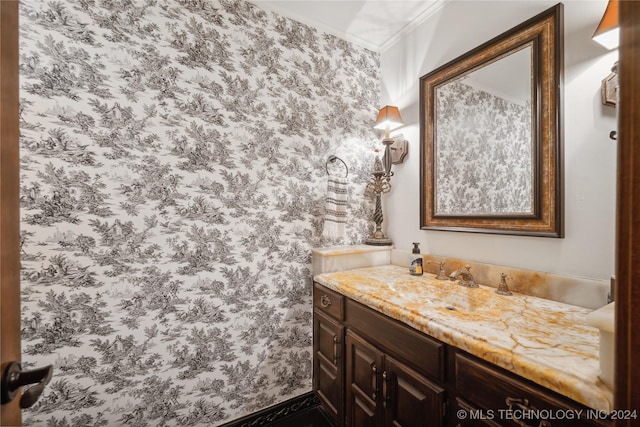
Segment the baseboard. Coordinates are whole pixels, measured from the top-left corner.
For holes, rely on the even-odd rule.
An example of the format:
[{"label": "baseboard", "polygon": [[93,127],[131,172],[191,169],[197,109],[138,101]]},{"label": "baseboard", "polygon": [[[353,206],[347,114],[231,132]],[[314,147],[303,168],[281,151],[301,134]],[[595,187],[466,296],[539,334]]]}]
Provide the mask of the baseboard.
[{"label": "baseboard", "polygon": [[320,405],[320,401],[312,391],[288,400],[252,414],[246,416],[223,425],[220,427],[256,427],[267,426],[274,422],[279,421],[285,418],[313,407]]}]

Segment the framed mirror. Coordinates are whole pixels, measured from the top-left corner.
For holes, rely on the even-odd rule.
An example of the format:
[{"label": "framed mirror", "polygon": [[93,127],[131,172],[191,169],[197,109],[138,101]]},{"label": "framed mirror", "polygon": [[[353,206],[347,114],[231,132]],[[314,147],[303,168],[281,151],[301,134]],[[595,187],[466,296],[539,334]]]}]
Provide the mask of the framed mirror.
[{"label": "framed mirror", "polygon": [[548,237],[563,237],[563,183],[561,129],[563,66],[563,5],[559,4],[427,74],[420,79],[421,177],[421,229],[543,236]]}]

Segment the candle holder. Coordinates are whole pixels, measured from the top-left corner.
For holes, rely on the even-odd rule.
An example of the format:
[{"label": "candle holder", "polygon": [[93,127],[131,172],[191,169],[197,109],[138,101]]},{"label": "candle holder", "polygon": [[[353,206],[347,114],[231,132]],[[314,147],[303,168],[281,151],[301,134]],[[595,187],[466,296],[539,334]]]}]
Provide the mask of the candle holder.
[{"label": "candle holder", "polygon": [[382,210],[381,194],[388,193],[391,189],[390,180],[393,173],[391,170],[391,157],[389,151],[389,146],[394,142],[393,139],[385,139],[382,143],[385,144],[385,166],[378,155],[376,155],[372,172],[372,177],[365,187],[365,194],[371,195],[375,195],[376,199],[376,203],[373,217],[375,224],[375,229],[370,237],[366,239],[365,243],[369,245],[382,246],[387,246],[392,245],[392,240],[386,236],[382,230],[383,215]]}]

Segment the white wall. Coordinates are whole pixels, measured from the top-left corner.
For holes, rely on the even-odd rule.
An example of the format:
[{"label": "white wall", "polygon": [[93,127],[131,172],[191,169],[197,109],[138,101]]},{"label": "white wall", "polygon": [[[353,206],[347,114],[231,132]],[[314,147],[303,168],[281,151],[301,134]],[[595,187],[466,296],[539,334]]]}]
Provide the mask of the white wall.
[{"label": "white wall", "polygon": [[422,252],[549,272],[606,280],[614,272],[616,144],[607,137],[616,125],[615,109],[600,104],[600,84],[617,58],[617,50],[609,52],[592,41],[591,37],[606,6],[606,0],[564,2],[564,139],[565,237],[561,239],[423,230],[419,228],[420,173],[419,78],[436,68],[554,5],[552,1],[525,2],[521,1],[455,1],[449,2],[381,55],[382,105],[390,104],[399,106],[405,125],[394,133],[401,133],[409,140],[410,152],[402,165],[396,165],[392,191],[383,200],[386,231],[398,249],[408,249],[414,241],[421,242]]}]

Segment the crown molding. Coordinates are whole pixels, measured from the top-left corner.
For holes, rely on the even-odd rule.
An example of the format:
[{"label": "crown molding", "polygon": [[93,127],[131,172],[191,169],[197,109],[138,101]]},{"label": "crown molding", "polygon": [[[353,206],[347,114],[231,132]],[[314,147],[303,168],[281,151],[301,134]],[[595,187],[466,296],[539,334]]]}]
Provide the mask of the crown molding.
[{"label": "crown molding", "polygon": [[417,27],[423,23],[437,12],[444,6],[446,2],[452,0],[437,0],[404,27],[384,43],[376,50],[379,53],[383,53],[397,42],[403,37],[412,31]]},{"label": "crown molding", "polygon": [[430,3],[428,7],[402,28],[381,44],[374,43],[356,35],[348,31],[345,31],[327,24],[307,15],[290,10],[285,7],[279,7],[270,2],[266,1],[254,0],[253,3],[264,10],[283,16],[337,37],[353,43],[377,53],[382,53],[397,42],[405,35],[421,24],[443,7],[448,0],[438,0]]},{"label": "crown molding", "polygon": [[268,11],[293,20],[337,37],[359,45],[375,52],[379,52],[380,46],[365,40],[319,21],[303,14],[273,5],[272,3],[256,0],[252,2],[263,10]]}]

